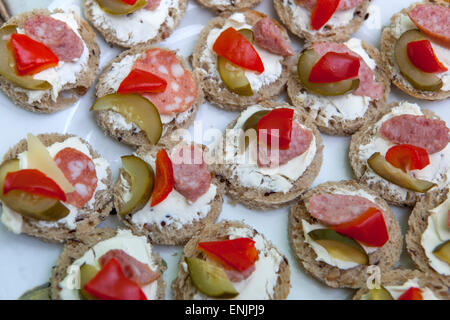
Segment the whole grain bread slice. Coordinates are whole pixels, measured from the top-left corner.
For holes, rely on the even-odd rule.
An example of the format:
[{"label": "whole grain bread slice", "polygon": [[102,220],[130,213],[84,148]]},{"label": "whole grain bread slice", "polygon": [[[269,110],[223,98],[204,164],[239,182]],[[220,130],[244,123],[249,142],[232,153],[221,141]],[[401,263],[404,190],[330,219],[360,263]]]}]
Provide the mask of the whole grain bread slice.
[{"label": "whole grain bread slice", "polygon": [[389,77],[395,86],[407,94],[417,99],[432,100],[442,100],[450,97],[450,90],[446,91],[441,89],[436,91],[424,91],[418,90],[412,86],[408,80],[403,76],[396,62],[394,54],[397,39],[392,29],[395,20],[401,15],[407,15],[408,12],[418,4],[429,3],[436,5],[444,6],[450,9],[450,3],[445,1],[437,0],[425,0],[421,2],[412,4],[411,6],[394,15],[391,19],[391,25],[383,28],[381,40],[381,52],[383,60],[384,69],[386,69]]},{"label": "whole grain bread slice", "polygon": [[218,12],[227,11],[234,11],[244,9],[251,8],[259,4],[262,0],[229,0],[227,4],[221,4],[223,3],[218,4],[216,1],[212,0],[197,0],[198,3],[203,6]]},{"label": "whole grain bread slice", "polygon": [[[117,230],[109,228],[96,228],[77,238],[69,238],[65,244],[62,252],[57,262],[56,266],[53,267],[52,273],[50,281],[51,285],[51,296],[53,300],[61,300],[60,292],[62,288],[59,286],[60,282],[64,280],[67,275],[67,268],[72,265],[74,261],[80,258],[91,248],[98,243],[111,238],[117,235]],[[165,282],[162,276],[157,281],[158,285],[157,292],[157,299],[162,301],[165,297]],[[167,269],[163,265],[162,260],[157,252],[152,249],[152,256],[159,268],[159,272],[163,273]],[[148,239],[148,243],[151,247],[151,243]]]},{"label": "whole grain bread slice", "polygon": [[[288,231],[290,244],[301,267],[310,275],[329,286],[335,288],[358,288],[363,286],[368,276],[367,269],[370,265],[377,265],[383,273],[392,268],[399,260],[402,249],[402,236],[400,228],[394,214],[386,202],[378,195],[366,187],[352,180],[336,182],[327,182],[307,191],[296,204],[291,207],[289,218],[289,224]],[[369,265],[360,265],[353,268],[344,270],[321,261],[316,260],[317,254],[309,244],[305,242],[305,238],[301,220],[304,220],[311,224],[320,222],[311,216],[306,206],[307,200],[314,195],[327,193],[332,194],[341,189],[352,192],[361,190],[375,197],[376,204],[383,210],[386,223],[388,227],[389,240],[384,246],[369,254]]]},{"label": "whole grain bread slice", "polygon": [[[192,300],[197,293],[199,292],[192,282],[188,271],[183,267],[186,257],[205,258],[205,254],[198,250],[197,247],[199,242],[210,241],[219,241],[228,239],[228,232],[229,228],[246,228],[252,231],[255,237],[259,232],[242,222],[225,220],[215,224],[209,225],[197,236],[188,242],[184,248],[183,253],[180,259],[178,275],[172,283],[172,293],[174,298],[178,300]],[[283,257],[279,267],[277,283],[274,288],[274,292],[271,299],[276,300],[282,300],[287,298],[290,290],[290,270],[289,263],[286,257],[280,253],[272,243],[266,240],[268,248],[274,249]]]},{"label": "whole grain bread slice", "polygon": [[[87,67],[78,74],[75,83],[67,83],[61,89],[55,102],[52,98],[50,90],[46,90],[44,95],[40,101],[32,102],[28,101],[27,90],[17,86],[0,75],[0,87],[11,100],[17,105],[29,111],[40,113],[53,113],[66,108],[76,102],[82,96],[86,93],[93,83],[98,72],[100,53],[100,49],[97,43],[95,33],[87,23],[75,14],[74,15],[78,23],[78,32],[89,50],[89,57]],[[26,20],[37,15],[43,15],[48,16],[54,13],[61,13],[65,11],[58,9],[51,12],[46,9],[38,9],[12,17],[2,26],[14,25],[22,29]]]},{"label": "whole grain bread slice", "polygon": [[[108,189],[98,191],[94,194],[95,200],[94,208],[84,208],[79,210],[76,223],[76,229],[72,230],[63,225],[55,227],[50,227],[42,225],[36,219],[22,217],[22,228],[21,232],[28,235],[40,238],[46,241],[53,242],[63,242],[71,238],[75,238],[93,229],[109,215],[113,207],[112,196],[112,191],[109,187],[111,182],[111,172],[108,167],[108,179],[101,181],[108,186]],[[52,134],[41,134],[37,136],[42,142],[47,147],[57,142],[62,142],[75,135],[51,133]],[[27,141],[23,139],[10,149],[3,158],[3,162],[12,159],[16,159],[19,154],[27,150]],[[100,155],[85,141],[80,139],[88,147],[93,159],[100,158]]]},{"label": "whole grain bread slice", "polygon": [[[210,62],[202,60],[202,56],[205,51],[209,50],[207,40],[210,31],[216,28],[222,28],[226,22],[227,18],[231,16],[234,12],[223,12],[220,16],[213,19],[204,27],[199,36],[192,57],[192,63],[195,69],[199,70],[203,84],[203,90],[208,101],[217,106],[230,111],[242,110],[249,106],[276,96],[280,94],[284,89],[288,78],[288,65],[289,57],[282,60],[282,72],[278,79],[272,83],[263,85],[260,89],[251,96],[241,96],[235,93],[231,92],[220,78],[217,69],[217,63],[211,64]],[[267,16],[262,13],[248,9],[238,10],[245,15],[246,23],[252,26],[260,19]],[[289,39],[287,32],[281,25],[277,24],[285,38]]]}]

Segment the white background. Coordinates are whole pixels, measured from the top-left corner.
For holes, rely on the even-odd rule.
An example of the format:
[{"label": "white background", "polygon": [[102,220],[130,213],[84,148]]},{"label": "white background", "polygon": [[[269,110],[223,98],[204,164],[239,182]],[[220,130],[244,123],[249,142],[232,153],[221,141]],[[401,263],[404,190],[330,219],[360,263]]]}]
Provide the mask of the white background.
[{"label": "white background", "polygon": [[[0,92],[0,156],[29,132],[36,134],[49,132],[72,133],[84,138],[110,162],[115,176],[120,164],[120,156],[132,153],[132,149],[120,144],[111,138],[104,136],[102,131],[98,128],[89,110],[94,94],[93,86],[82,99],[70,108],[52,115],[34,114],[16,107]],[[15,299],[28,289],[48,281],[61,250],[62,245],[46,243],[31,237],[13,234],[0,224],[0,299]],[[281,252],[287,256],[291,267],[291,280],[292,286],[289,299],[350,299],[355,291],[347,289],[331,289],[305,274],[299,266],[288,243],[287,230],[288,208],[265,212],[251,211],[240,205],[231,206],[226,197],[220,219],[230,219],[243,220],[261,232],[278,247]],[[186,57],[191,54],[198,34],[205,24],[215,15],[211,12],[201,7],[193,0],[190,1],[186,14],[172,36],[160,45],[179,50]],[[347,159],[350,137],[336,137],[323,135],[325,147],[322,169],[313,186],[328,181],[354,178]],[[355,36],[379,47],[381,27],[388,24],[390,16],[416,1],[408,0],[373,0],[370,9],[371,15]],[[201,106],[196,120],[201,121],[205,129],[212,126],[223,130],[227,124],[235,118],[237,113],[223,111],[206,103]],[[173,247],[155,246],[167,263],[169,269],[163,274],[167,284],[167,299],[171,298],[170,284],[176,276],[179,258],[183,247]],[[450,124],[449,101],[435,102],[422,102],[403,94],[393,87],[390,101],[406,100],[418,103],[423,107],[431,109]],[[15,14],[37,7],[46,8],[52,0],[9,0],[10,7]],[[102,67],[119,53],[119,49],[109,47],[98,37],[102,52],[100,65]],[[409,209],[393,208],[401,224],[403,233],[406,229]],[[271,0],[264,0],[256,9],[276,18]],[[80,0],[56,0],[53,4],[55,8],[61,4],[66,7],[72,3],[79,5]],[[401,266],[412,267],[411,261],[404,251]],[[291,34],[295,49],[302,49],[302,43]],[[117,225],[117,217],[111,217],[102,225]]]}]

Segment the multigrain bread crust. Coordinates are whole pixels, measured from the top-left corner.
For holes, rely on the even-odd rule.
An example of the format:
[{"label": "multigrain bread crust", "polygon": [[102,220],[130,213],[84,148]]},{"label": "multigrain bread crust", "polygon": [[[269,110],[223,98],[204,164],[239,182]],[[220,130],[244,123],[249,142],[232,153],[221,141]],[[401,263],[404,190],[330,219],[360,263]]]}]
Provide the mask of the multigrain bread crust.
[{"label": "multigrain bread crust", "polygon": [[[179,24],[186,11],[188,0],[178,0],[178,11],[171,8],[169,10],[168,16],[159,29],[155,37],[145,42],[146,45],[156,44],[160,42],[169,37]],[[131,48],[139,44],[137,43],[130,44],[117,38],[115,30],[108,27],[104,25],[96,23],[93,14],[93,7],[94,3],[90,0],[83,0],[82,4],[84,13],[87,19],[102,36],[107,43],[112,46],[115,45],[125,48]],[[168,20],[169,16],[173,18],[173,22],[171,25]]]},{"label": "multigrain bread crust", "polygon": [[[224,187],[215,176],[215,172],[211,172],[212,178],[211,183],[217,186],[217,191],[215,197],[210,204],[210,210],[206,216],[200,219],[196,220],[189,224],[185,224],[180,229],[173,225],[154,224],[145,224],[143,228],[132,222],[132,217],[133,213],[123,216],[118,215],[119,219],[123,223],[136,234],[147,236],[152,243],[163,245],[184,245],[191,239],[198,234],[207,226],[214,223],[219,216],[222,209],[223,201]],[[117,211],[121,206],[121,200],[126,191],[123,185],[120,181],[121,177],[130,183],[130,176],[121,168],[119,171],[119,178],[113,187],[114,197],[114,205]],[[157,153],[163,146],[151,149],[143,148],[137,151],[137,156],[150,153],[155,158]],[[165,146],[166,151],[172,149],[175,145],[170,146]]]},{"label": "multigrain bread crust", "polygon": [[[386,72],[382,67],[382,59],[379,51],[374,47],[364,41],[362,41],[363,48],[376,63],[375,75],[376,81],[382,84],[384,94],[383,98],[379,100],[371,101],[363,117],[360,117],[353,120],[346,120],[341,117],[334,116],[328,123],[319,117],[322,115],[320,109],[315,116],[315,123],[321,132],[331,135],[351,135],[361,127],[373,119],[377,117],[379,113],[386,109],[386,104],[390,91],[390,82]],[[308,113],[313,113],[311,107],[298,97],[299,92],[307,92],[307,90],[302,84],[299,78],[297,68],[298,60],[301,54],[300,52],[290,65],[290,76],[287,85],[287,91],[291,102],[295,107],[303,109]]]},{"label": "multigrain bread crust", "polygon": [[[99,242],[109,239],[117,235],[117,230],[106,228],[96,228],[85,234],[79,238],[70,238],[65,244],[62,252],[57,262],[56,266],[53,267],[52,274],[50,281],[51,285],[51,294],[52,300],[61,300],[59,283],[67,276],[67,268],[75,261],[80,258],[90,249]],[[165,287],[166,285],[162,276],[157,280],[158,284],[157,295],[157,300],[163,300],[165,297]],[[163,265],[159,254],[152,250],[152,256],[159,268],[161,275],[166,269]],[[148,241],[150,245],[152,244]]]},{"label": "multigrain bread crust", "polygon": [[198,3],[207,8],[212,9],[218,12],[227,11],[234,11],[249,8],[251,8],[259,4],[263,0],[228,0],[229,4],[216,4],[214,0],[197,0]]},{"label": "multigrain bread crust", "polygon": [[[402,249],[402,234],[398,223],[392,211],[386,202],[375,193],[366,187],[352,180],[337,182],[330,182],[322,184],[308,191],[301,197],[300,201],[291,207],[289,218],[288,232],[290,244],[301,267],[315,278],[334,288],[340,288],[344,287],[353,288],[358,288],[363,286],[368,275],[366,271],[370,265],[377,265],[383,273],[392,268],[399,260]],[[362,190],[375,197],[376,203],[383,211],[388,228],[389,240],[385,245],[374,252],[369,254],[369,265],[361,265],[350,269],[344,270],[338,268],[330,265],[322,261],[316,261],[317,255],[310,245],[306,244],[302,224],[302,219],[311,224],[320,222],[311,216],[306,207],[305,202],[314,195],[328,193],[333,193],[340,189],[344,189],[350,191],[355,191]]]},{"label": "multigrain bread crust", "polygon": [[391,19],[391,26],[383,28],[381,40],[381,52],[383,60],[384,69],[386,69],[389,77],[394,85],[401,90],[411,96],[419,99],[430,100],[442,100],[450,97],[450,91],[445,91],[441,90],[435,91],[422,91],[415,89],[405,77],[401,73],[394,58],[394,51],[397,39],[392,31],[392,27],[395,19],[399,16],[408,12],[418,4],[426,3],[430,3],[443,6],[450,8],[450,3],[438,0],[429,0],[413,4],[408,8],[403,9],[400,13],[395,14]]},{"label": "multigrain bread crust", "polygon": [[[0,76],[0,87],[11,100],[17,105],[29,111],[40,113],[53,113],[64,109],[76,102],[82,96],[86,93],[93,83],[98,72],[100,53],[100,49],[97,43],[95,33],[86,22],[74,14],[79,25],[78,32],[89,50],[89,55],[87,67],[78,74],[75,83],[69,83],[63,86],[59,92],[57,99],[54,102],[51,96],[51,90],[47,90],[45,94],[40,101],[32,102],[28,102],[28,97],[25,90],[8,81],[4,77]],[[58,9],[51,12],[46,9],[33,10],[33,11],[21,14],[14,17],[7,21],[3,26],[14,25],[23,29],[26,20],[37,15],[43,15],[48,16],[54,13],[61,13],[65,11]]]},{"label": "multigrain bread crust", "polygon": [[[167,49],[144,44],[140,44],[127,51],[123,52],[109,63],[104,69],[100,77],[96,87],[96,97],[99,98],[108,94],[116,93],[115,91],[107,86],[107,82],[108,76],[114,64],[119,62],[126,57],[145,53],[148,50],[156,48],[162,49],[176,54],[179,61],[184,69],[192,73],[198,88],[197,97],[190,110],[188,117],[181,122],[177,123],[176,118],[167,124],[163,124],[163,135],[161,143],[174,131],[178,129],[187,128],[192,124],[194,120],[199,107],[204,101],[200,72],[197,70],[192,71],[186,60],[176,52]],[[146,135],[143,131],[135,131],[134,128],[128,130],[115,127],[108,114],[114,111],[94,111],[97,123],[104,132],[118,141],[128,144],[135,147],[139,147],[151,144]]]},{"label": "multigrain bread crust", "polygon": [[350,38],[352,34],[356,32],[360,28],[364,21],[368,16],[368,8],[371,0],[367,1],[355,9],[354,15],[348,24],[340,27],[334,28],[328,25],[324,26],[321,32],[313,32],[311,28],[305,29],[295,21],[297,20],[290,6],[293,5],[297,5],[294,0],[274,0],[273,3],[278,16],[287,29],[299,37],[306,40],[306,44],[325,40],[329,41],[336,42],[344,41]]},{"label": "multigrain bread crust", "polygon": [[435,271],[430,265],[424,249],[421,244],[422,235],[428,226],[428,218],[431,214],[430,210],[434,209],[447,200],[447,195],[450,189],[438,190],[428,194],[417,202],[413,210],[410,215],[408,222],[409,227],[405,237],[407,251],[414,262],[419,269],[427,274],[431,274],[438,278],[446,285],[450,288],[450,276],[446,276]]},{"label": "multigrain bread crust", "polygon": [[[369,143],[377,133],[375,129],[375,125],[382,117],[390,112],[392,108],[400,105],[400,103],[391,103],[385,111],[379,114],[377,118],[373,118],[371,122],[366,124],[352,136],[349,149],[349,160],[355,176],[359,182],[367,185],[371,189],[379,194],[389,203],[396,206],[405,206],[412,207],[423,195],[423,194],[408,190],[405,189],[406,195],[403,199],[400,194],[393,192],[390,188],[393,184],[382,178],[372,181],[365,175],[366,171],[371,170],[368,166],[367,162],[359,157],[360,147]],[[430,110],[422,109],[424,116],[431,119],[441,119]]]},{"label": "multigrain bread crust", "polygon": [[[221,79],[216,70],[210,70],[213,68],[217,68],[217,64],[212,66],[206,61],[201,61],[204,50],[211,50],[207,46],[207,38],[211,30],[223,27],[228,17],[232,16],[232,12],[223,12],[220,16],[213,19],[204,27],[199,36],[193,53],[192,60],[193,67],[201,72],[204,93],[209,102],[225,110],[234,111],[242,110],[249,106],[278,95],[284,90],[288,77],[288,68],[290,57],[282,59],[282,71],[280,77],[275,81],[269,84],[263,86],[251,97],[241,96],[230,91]],[[259,20],[267,15],[248,9],[238,11],[244,13],[246,19],[246,23],[252,26]],[[286,30],[277,23],[284,37],[289,41],[289,37]]]},{"label": "multigrain bread crust", "polygon": [[[420,286],[422,288],[426,287],[430,289],[437,298],[441,299],[446,300],[450,299],[450,295],[447,287],[435,277],[430,274],[423,273],[418,270],[395,269],[381,274],[381,286],[393,286],[402,285],[409,280],[417,278]],[[364,285],[357,291],[352,300],[361,300],[363,296],[369,292],[369,289]]]},{"label": "multigrain bread crust", "polygon": [[[21,232],[51,242],[63,242],[71,238],[75,238],[93,229],[109,215],[113,207],[112,196],[112,191],[109,187],[108,189],[99,191],[94,194],[95,200],[94,210],[90,209],[80,209],[81,213],[78,214],[76,224],[77,226],[75,230],[71,230],[63,225],[56,227],[48,227],[40,225],[38,221],[33,219],[23,217],[22,229]],[[53,133],[51,134],[42,134],[37,136],[42,142],[47,147],[57,142],[62,142],[71,137],[76,137],[73,135],[64,135]],[[12,147],[4,157],[3,162],[8,160],[17,158],[17,155],[27,150],[27,142],[24,138],[19,143]],[[93,159],[100,158],[100,155],[85,141],[80,139],[88,147]],[[108,167],[108,178],[102,182],[109,186],[111,182],[111,172]]]},{"label": "multigrain bread crust", "polygon": [[[302,110],[296,110],[295,116],[295,120],[312,130],[315,137],[316,145],[316,153],[313,160],[310,165],[300,177],[293,183],[293,187],[287,193],[279,192],[268,192],[264,190],[246,187],[241,185],[237,177],[233,177],[233,171],[225,164],[217,164],[215,169],[217,177],[225,185],[228,196],[233,200],[241,203],[247,207],[254,210],[271,210],[289,205],[307,189],[308,189],[319,173],[322,164],[323,156],[323,147],[321,135],[315,126],[312,119]],[[268,108],[282,107],[293,108],[289,104],[271,101],[258,103],[262,106]],[[232,129],[238,120],[236,119],[227,126],[227,130]]]},{"label": "multigrain bread crust", "polygon": [[[189,273],[183,268],[182,263],[185,262],[186,257],[205,259],[205,254],[198,250],[197,251],[198,242],[227,240],[228,236],[227,232],[229,228],[246,228],[253,231],[254,237],[259,233],[249,226],[241,222],[235,221],[226,221],[226,220],[219,223],[210,225],[203,230],[202,233],[188,242],[185,247],[179,263],[179,271],[177,277],[172,283],[172,294],[174,299],[179,300],[192,300],[197,293],[199,292],[192,282]],[[269,249],[274,249],[283,257],[278,272],[278,277],[276,286],[274,288],[273,300],[283,300],[287,298],[290,290],[290,270],[289,263],[286,257],[280,253],[272,243],[268,241]]]}]

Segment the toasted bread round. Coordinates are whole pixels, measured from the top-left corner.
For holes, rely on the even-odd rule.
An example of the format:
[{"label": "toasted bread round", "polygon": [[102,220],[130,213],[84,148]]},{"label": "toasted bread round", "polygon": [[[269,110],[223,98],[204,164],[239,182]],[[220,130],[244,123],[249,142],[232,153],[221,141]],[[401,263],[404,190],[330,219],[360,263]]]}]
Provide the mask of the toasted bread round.
[{"label": "toasted bread round", "polygon": [[212,9],[219,12],[226,11],[234,11],[249,8],[251,8],[259,4],[263,0],[224,0],[220,1],[214,0],[197,0],[198,3],[207,8]]},{"label": "toasted bread round", "polygon": [[[61,287],[59,286],[60,282],[64,280],[67,275],[67,268],[72,265],[74,261],[80,258],[90,249],[98,243],[111,238],[117,235],[117,230],[109,228],[96,228],[78,238],[69,238],[65,244],[62,252],[57,262],[56,266],[53,267],[52,275],[50,280],[51,286],[51,298],[54,300],[63,300],[60,295]],[[162,276],[157,281],[158,285],[157,292],[157,299],[162,301],[165,297],[165,282]],[[163,266],[162,260],[157,252],[152,249],[152,257],[158,266],[161,273],[165,271],[166,267]],[[151,242],[147,240],[148,243],[151,247]]]},{"label": "toasted bread round", "polygon": [[[76,75],[76,83],[66,83],[58,93],[58,95],[55,102],[52,97],[51,89],[45,91],[43,97],[38,101],[29,101],[28,94],[31,90],[26,90],[10,82],[0,75],[0,87],[11,100],[17,105],[29,111],[40,113],[53,113],[65,109],[77,101],[82,96],[86,93],[93,83],[98,72],[100,53],[100,49],[97,43],[95,33],[88,24],[74,13],[72,12],[78,24],[78,32],[89,51],[89,56],[87,66],[81,72]],[[15,16],[6,22],[3,26],[14,25],[23,30],[26,20],[37,15],[42,15],[49,16],[54,13],[63,13],[64,11],[57,9],[51,12],[46,9],[38,9]]]},{"label": "toasted bread round", "polygon": [[[192,64],[200,73],[203,84],[203,90],[208,101],[217,106],[229,111],[246,109],[246,107],[271,98],[280,94],[284,88],[288,78],[288,65],[289,57],[285,57],[282,61],[282,71],[278,79],[268,84],[263,85],[260,89],[251,96],[241,96],[230,91],[220,77],[217,67],[217,62],[213,61],[207,61],[210,59],[202,59],[204,52],[211,50],[208,46],[207,39],[210,32],[214,29],[221,29],[233,12],[223,12],[220,16],[213,19],[204,27],[200,34],[192,56]],[[267,16],[262,13],[247,9],[238,11],[245,15],[246,23],[252,26],[260,19]],[[285,38],[288,39],[288,35],[286,30],[282,26],[278,25]]]},{"label": "toasted bread round", "polygon": [[[22,217],[22,224],[21,233],[40,238],[50,242],[63,242],[71,238],[75,238],[84,233],[88,232],[94,228],[106,218],[110,213],[113,207],[112,196],[112,191],[109,186],[111,182],[111,170],[107,168],[108,175],[107,179],[102,181],[108,188],[105,190],[99,190],[94,194],[95,200],[94,208],[85,208],[79,209],[76,222],[76,229],[72,230],[64,225],[60,225],[51,227],[40,224],[39,221],[31,218]],[[53,133],[51,134],[42,134],[37,136],[42,142],[47,147],[57,142],[62,142],[71,137],[76,137],[73,135],[64,135]],[[9,150],[7,154],[3,157],[3,162],[8,160],[17,158],[17,155],[27,150],[27,140],[23,139]],[[80,139],[88,147],[93,160],[101,156],[85,141]]]},{"label": "toasted bread round", "polygon": [[[199,292],[192,282],[188,271],[183,267],[186,257],[204,258],[205,254],[198,250],[197,246],[199,242],[210,241],[219,241],[228,239],[228,228],[245,228],[251,230],[252,234],[255,236],[260,233],[242,222],[225,220],[218,223],[207,226],[199,235],[188,242],[185,247],[182,255],[180,259],[178,275],[172,283],[172,293],[174,298],[178,300],[192,300]],[[277,283],[276,284],[273,291],[273,295],[267,299],[276,300],[282,300],[287,298],[290,290],[290,270],[289,263],[286,257],[280,253],[272,243],[266,240],[261,233],[265,242],[267,249],[273,249],[283,258],[279,266]]]},{"label": "toasted bread round", "polygon": [[297,68],[298,60],[301,54],[298,54],[290,66],[290,76],[287,85],[287,90],[289,98],[293,105],[304,110],[314,118],[315,123],[321,132],[331,135],[351,135],[361,127],[370,121],[386,108],[386,102],[390,92],[390,83],[385,71],[381,68],[382,64],[381,56],[378,50],[364,41],[361,42],[364,49],[368,54],[375,61],[377,65],[375,72],[376,81],[382,83],[384,90],[384,97],[379,100],[371,100],[367,109],[363,116],[350,120],[343,117],[334,115],[329,119],[322,109],[315,109],[311,108],[311,103],[299,96],[299,93],[305,93],[309,96],[316,96],[327,104],[327,97],[316,95],[310,92],[304,87],[299,79]]},{"label": "toasted bread round", "polygon": [[[325,183],[313,188],[306,192],[296,204],[291,207],[289,218],[289,225],[288,229],[290,244],[301,267],[309,274],[333,288],[358,288],[363,286],[368,276],[367,269],[370,265],[377,265],[383,273],[392,268],[399,260],[402,249],[402,236],[400,228],[394,214],[386,202],[375,193],[366,187],[352,180],[347,181],[333,182]],[[304,220],[311,224],[319,222],[318,220],[311,216],[305,204],[308,199],[316,194],[331,193],[341,189],[352,192],[361,190],[375,197],[376,204],[383,210],[388,228],[389,240],[384,246],[369,254],[369,265],[360,265],[353,268],[344,270],[321,261],[316,260],[317,254],[309,244],[305,242],[305,238],[301,220]]]},{"label": "toasted bread round", "polygon": [[383,28],[381,42],[381,52],[383,60],[383,67],[387,72],[390,79],[395,86],[407,94],[417,99],[432,100],[442,100],[450,97],[450,91],[443,91],[442,89],[435,91],[424,91],[418,90],[412,86],[408,80],[402,75],[398,66],[395,60],[394,53],[395,46],[398,38],[394,32],[394,27],[395,21],[403,15],[407,15],[407,12],[418,4],[427,3],[444,6],[450,9],[450,3],[439,0],[425,0],[421,2],[413,4],[408,8],[403,9],[402,11],[394,15],[391,19],[391,25],[387,27]]}]

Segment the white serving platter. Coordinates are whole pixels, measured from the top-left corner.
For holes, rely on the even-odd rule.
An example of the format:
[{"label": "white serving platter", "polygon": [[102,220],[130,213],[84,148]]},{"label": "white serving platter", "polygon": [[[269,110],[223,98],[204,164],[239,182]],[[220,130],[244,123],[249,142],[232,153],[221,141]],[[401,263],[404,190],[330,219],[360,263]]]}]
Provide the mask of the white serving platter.
[{"label": "white serving platter", "polygon": [[[16,107],[4,94],[0,92],[0,156],[29,132],[36,134],[48,132],[73,133],[85,139],[110,162],[115,176],[120,165],[120,156],[132,153],[132,149],[120,144],[111,138],[105,136],[97,126],[89,108],[93,101],[93,87],[86,95],[70,108],[52,115],[35,114]],[[48,281],[52,268],[55,264],[61,251],[62,245],[46,243],[31,237],[13,234],[0,223],[0,299],[15,299],[28,289]],[[231,205],[226,197],[220,219],[243,220],[261,232],[278,247],[281,252],[287,256],[291,267],[291,290],[288,299],[350,299],[355,291],[347,289],[331,289],[305,274],[299,266],[289,245],[287,234],[288,208],[264,212],[248,210],[241,205]],[[212,12],[199,6],[195,0],[190,0],[186,14],[172,36],[160,44],[171,49],[178,49],[180,53],[187,57],[192,53],[198,34],[206,23],[215,16]],[[313,186],[324,182],[353,178],[347,155],[350,138],[322,135],[325,145],[323,167]],[[372,0],[370,8],[370,16],[355,36],[379,47],[381,27],[388,24],[391,16],[415,1],[411,0]],[[229,122],[236,118],[237,113],[223,111],[205,102],[201,107],[196,119],[206,128],[213,127],[223,130]],[[36,8],[79,7],[82,0],[6,0],[12,13],[16,14]],[[168,269],[164,274],[167,285],[166,299],[171,299],[170,284],[176,276],[182,247],[156,246],[157,250],[168,264]],[[434,102],[425,102],[409,97],[393,87],[389,101],[407,100],[418,103],[424,108],[431,109],[450,124],[450,106],[448,101]],[[119,53],[119,49],[110,47],[98,36],[101,49],[101,68]],[[402,231],[406,232],[409,209],[392,207],[402,227]],[[264,0],[255,8],[277,19],[271,0]],[[404,251],[401,261],[402,266],[412,268],[412,262]],[[102,225],[114,226],[119,225],[116,217],[110,217]],[[302,49],[302,42],[291,34],[295,50]]]}]

